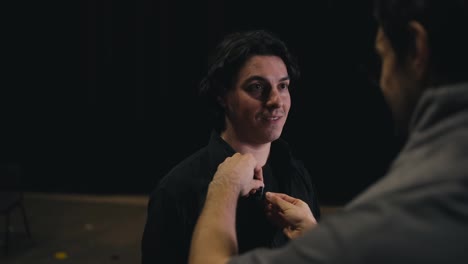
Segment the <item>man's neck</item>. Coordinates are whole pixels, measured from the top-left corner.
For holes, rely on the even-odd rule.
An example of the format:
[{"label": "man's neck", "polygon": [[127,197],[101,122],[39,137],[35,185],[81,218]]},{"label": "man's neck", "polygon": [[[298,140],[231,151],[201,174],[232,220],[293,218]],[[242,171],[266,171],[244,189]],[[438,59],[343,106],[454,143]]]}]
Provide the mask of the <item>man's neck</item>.
[{"label": "man's neck", "polygon": [[266,143],[262,144],[253,144],[240,140],[235,136],[225,131],[221,133],[221,138],[231,146],[235,151],[243,154],[250,153],[254,155],[254,156],[261,166],[265,165],[268,158],[270,152],[271,142]]}]

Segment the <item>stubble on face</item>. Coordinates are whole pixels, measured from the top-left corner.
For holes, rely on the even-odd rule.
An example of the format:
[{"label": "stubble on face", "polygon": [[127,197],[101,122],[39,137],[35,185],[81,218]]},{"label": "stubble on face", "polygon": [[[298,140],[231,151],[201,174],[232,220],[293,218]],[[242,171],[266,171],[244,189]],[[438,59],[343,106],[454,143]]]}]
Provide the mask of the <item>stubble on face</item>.
[{"label": "stubble on face", "polygon": [[[289,79],[286,67],[281,58],[274,56],[254,56],[247,61],[244,66],[239,72],[238,78],[234,88],[225,96],[228,127],[240,139],[261,144],[270,142],[279,138],[287,118],[290,106],[289,84]],[[271,103],[267,103],[270,95],[272,99]]]}]

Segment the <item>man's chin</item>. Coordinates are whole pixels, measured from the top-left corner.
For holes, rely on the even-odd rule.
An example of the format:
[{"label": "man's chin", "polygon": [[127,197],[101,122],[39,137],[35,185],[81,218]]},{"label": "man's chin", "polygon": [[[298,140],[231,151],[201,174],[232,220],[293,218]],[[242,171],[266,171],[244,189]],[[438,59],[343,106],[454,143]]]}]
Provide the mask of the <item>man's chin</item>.
[{"label": "man's chin", "polygon": [[272,142],[280,138],[281,134],[282,133],[277,133],[279,134],[276,134],[270,137],[270,142]]}]

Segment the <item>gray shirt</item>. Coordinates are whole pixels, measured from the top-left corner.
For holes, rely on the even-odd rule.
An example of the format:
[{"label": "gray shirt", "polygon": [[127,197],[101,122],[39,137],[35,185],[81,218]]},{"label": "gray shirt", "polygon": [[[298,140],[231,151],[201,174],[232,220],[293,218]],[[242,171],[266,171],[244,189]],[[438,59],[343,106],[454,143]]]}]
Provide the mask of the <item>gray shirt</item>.
[{"label": "gray shirt", "polygon": [[455,85],[434,88],[427,90],[419,101],[412,119],[408,141],[390,168],[388,174],[352,201],[340,211],[323,219],[319,226],[278,250],[259,249],[232,259],[230,263],[286,263],[290,264],[309,263],[468,263],[468,82]]}]

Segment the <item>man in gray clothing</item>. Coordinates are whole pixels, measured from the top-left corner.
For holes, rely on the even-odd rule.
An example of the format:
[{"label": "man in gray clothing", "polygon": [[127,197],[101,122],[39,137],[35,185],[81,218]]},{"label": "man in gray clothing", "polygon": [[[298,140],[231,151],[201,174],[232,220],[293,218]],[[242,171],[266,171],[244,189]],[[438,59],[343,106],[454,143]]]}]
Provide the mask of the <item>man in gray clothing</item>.
[{"label": "man in gray clothing", "polygon": [[262,172],[252,155],[236,153],[221,164],[210,184],[204,207],[193,234],[190,256],[190,264],[231,263],[447,263],[468,263],[468,41],[466,35],[468,27],[468,0],[376,0],[375,13],[379,27],[375,43],[376,49],[382,61],[380,86],[391,109],[396,123],[402,132],[408,133],[405,145],[385,176],[352,201],[341,211],[327,217],[317,224],[310,210],[301,200],[281,194],[267,193],[271,216],[283,225],[285,234],[294,239],[283,247],[276,249],[261,248],[237,256],[237,241],[235,229],[235,210],[238,198],[247,195],[263,185]]}]

